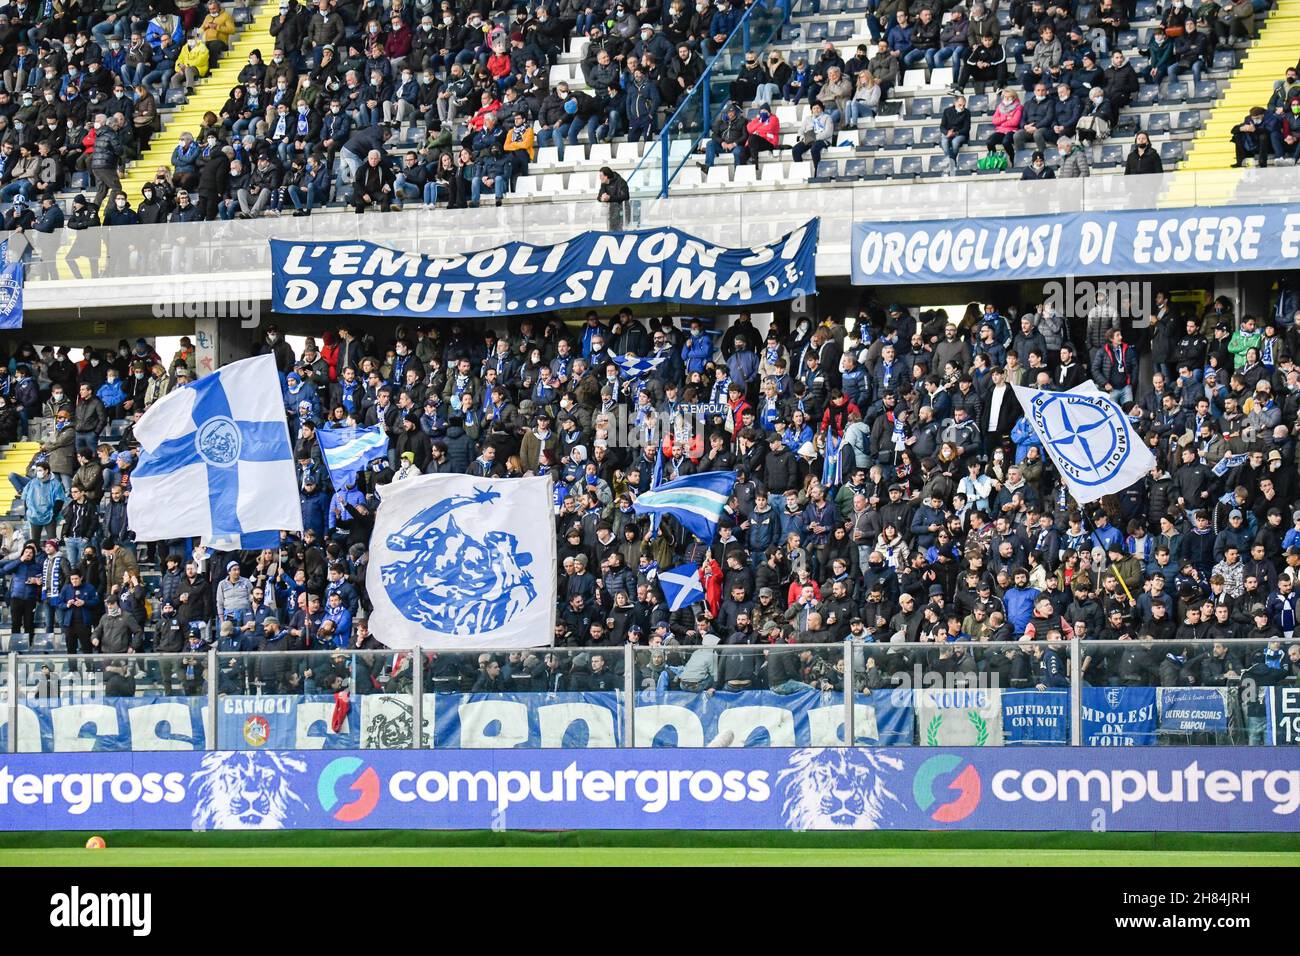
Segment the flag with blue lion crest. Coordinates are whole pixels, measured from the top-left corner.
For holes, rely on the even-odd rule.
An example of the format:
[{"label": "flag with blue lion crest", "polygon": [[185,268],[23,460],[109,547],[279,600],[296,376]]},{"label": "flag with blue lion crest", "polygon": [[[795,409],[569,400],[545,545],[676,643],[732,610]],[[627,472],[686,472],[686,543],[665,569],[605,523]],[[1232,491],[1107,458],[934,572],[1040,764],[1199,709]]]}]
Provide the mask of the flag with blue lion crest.
[{"label": "flag with blue lion crest", "polygon": [[391,648],[520,648],[548,645],[552,642],[556,587],[555,538],[550,477],[497,479],[438,473],[381,486],[367,574],[367,592],[373,604],[369,630],[382,643]]}]

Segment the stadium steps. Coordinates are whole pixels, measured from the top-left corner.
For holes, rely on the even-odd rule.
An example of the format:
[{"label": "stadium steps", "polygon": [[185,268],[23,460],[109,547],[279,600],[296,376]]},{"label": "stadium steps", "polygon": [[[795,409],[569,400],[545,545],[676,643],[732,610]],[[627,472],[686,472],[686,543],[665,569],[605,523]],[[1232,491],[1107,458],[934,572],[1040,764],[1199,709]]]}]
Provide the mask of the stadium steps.
[{"label": "stadium steps", "polygon": [[196,85],[194,94],[172,115],[162,131],[153,138],[149,147],[138,160],[132,163],[122,180],[123,190],[135,203],[142,186],[151,179],[159,166],[170,167],[170,158],[181,132],[188,130],[196,134],[202,124],[203,113],[220,111],[253,49],[269,50],[275,46],[269,31],[272,19],[279,13],[278,2],[268,2],[261,5],[253,15],[253,19],[233,38],[233,42],[216,67]]},{"label": "stadium steps", "polygon": [[[1255,106],[1266,107],[1276,82],[1284,76],[1286,68],[1295,65],[1300,44],[1300,0],[1278,0],[1277,6],[1263,23],[1259,37],[1244,54],[1242,64],[1223,87],[1223,94],[1214,106],[1203,128],[1199,131],[1179,172],[1197,175],[1177,175],[1162,200],[1162,206],[1181,206],[1206,203],[1220,189],[1213,171],[1227,170],[1236,159],[1230,131]],[[1238,177],[1227,175],[1222,179],[1223,199],[1230,198],[1231,185],[1236,183]]]},{"label": "stadium steps", "polygon": [[39,442],[19,441],[4,447],[0,454],[0,513],[8,514],[20,497],[6,477],[12,472],[25,476],[32,460],[40,449]]}]

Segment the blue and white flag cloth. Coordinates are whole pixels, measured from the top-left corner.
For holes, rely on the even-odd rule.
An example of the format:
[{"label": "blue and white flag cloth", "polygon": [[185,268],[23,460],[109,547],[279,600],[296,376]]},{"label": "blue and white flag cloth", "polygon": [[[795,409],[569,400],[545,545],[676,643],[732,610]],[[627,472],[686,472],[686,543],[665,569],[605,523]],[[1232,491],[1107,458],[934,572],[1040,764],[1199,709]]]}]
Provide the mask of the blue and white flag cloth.
[{"label": "blue and white flag cloth", "polygon": [[823,487],[829,489],[838,487],[841,483],[841,449],[842,439],[829,430],[827,431],[821,482]]},{"label": "blue and white flag cloth", "polygon": [[1025,415],[1073,497],[1081,504],[1095,501],[1106,495],[1120,492],[1142,479],[1155,465],[1155,457],[1133,429],[1129,418],[1116,402],[1088,382],[1069,391],[1056,392],[1013,386]]},{"label": "blue and white flag cloth", "polygon": [[736,471],[701,473],[680,478],[662,485],[637,497],[632,506],[638,514],[671,515],[688,531],[707,544],[711,542],[716,532],[717,525],[731,495],[736,479]]},{"label": "blue and white flag cloth", "polygon": [[7,330],[23,328],[23,313],[24,279],[23,264],[21,260],[12,262],[8,261],[8,239],[0,243],[0,329]]},{"label": "blue and white flag cloth", "polygon": [[139,463],[133,474],[127,516],[138,541],[152,541],[196,537],[217,549],[275,547],[282,531],[303,531],[293,454],[274,356],[268,354],[232,363],[190,385],[174,390],[152,406],[136,425],[134,433],[141,446]]},{"label": "blue and white flag cloth", "polygon": [[1245,463],[1248,458],[1248,454],[1242,453],[1243,454],[1230,455],[1223,457],[1211,470],[1214,475],[1220,477],[1224,475],[1231,469],[1239,466]]},{"label": "blue and white flag cloth", "polygon": [[685,564],[667,571],[660,572],[657,577],[670,611],[678,611],[692,604],[705,599],[705,592],[699,580],[699,566],[695,564]]},{"label": "blue and white flag cloth", "polygon": [[612,361],[620,368],[620,373],[623,377],[632,378],[647,374],[658,368],[665,360],[667,356],[647,357],[637,357],[630,354],[625,356],[613,356]]},{"label": "blue and white flag cloth", "polygon": [[365,469],[373,459],[387,455],[389,448],[389,440],[381,424],[370,428],[317,429],[316,435],[332,484],[336,490],[347,488],[352,484],[357,473]]},{"label": "blue and white flag cloth", "polygon": [[523,648],[549,645],[553,642],[556,590],[555,523],[547,518],[553,503],[550,477],[496,479],[437,473],[379,486],[380,502],[371,541],[366,587],[373,609],[369,619],[370,632],[390,648]]}]

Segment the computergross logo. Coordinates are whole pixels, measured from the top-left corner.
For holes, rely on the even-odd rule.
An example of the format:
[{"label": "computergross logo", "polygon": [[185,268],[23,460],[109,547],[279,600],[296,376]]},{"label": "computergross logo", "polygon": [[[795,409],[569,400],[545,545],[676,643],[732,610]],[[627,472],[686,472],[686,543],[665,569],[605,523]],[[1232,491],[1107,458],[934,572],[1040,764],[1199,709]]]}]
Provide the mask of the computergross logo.
[{"label": "computergross logo", "polygon": [[955,823],[969,817],[980,803],[982,788],[981,778],[973,765],[968,762],[945,788],[957,792],[957,798],[940,804],[934,792],[937,779],[954,773],[962,762],[960,757],[950,754],[933,756],[919,767],[913,779],[913,796],[919,809],[929,814],[931,819],[940,823]]},{"label": "computergross logo", "polygon": [[[364,765],[361,759],[354,757],[341,757],[330,762],[322,771],[318,779],[317,792],[321,807],[338,821],[352,823],[365,819],[376,807],[380,793],[380,781],[374,768]],[[349,789],[357,795],[349,802],[341,803],[338,796],[338,783],[346,777],[354,777]]]}]

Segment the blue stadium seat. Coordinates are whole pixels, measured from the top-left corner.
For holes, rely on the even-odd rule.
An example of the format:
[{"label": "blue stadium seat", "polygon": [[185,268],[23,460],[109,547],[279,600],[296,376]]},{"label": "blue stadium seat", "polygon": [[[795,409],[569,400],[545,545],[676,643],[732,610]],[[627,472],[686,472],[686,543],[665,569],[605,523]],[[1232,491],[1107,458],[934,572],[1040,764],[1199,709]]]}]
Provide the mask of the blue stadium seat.
[{"label": "blue stadium seat", "polygon": [[1005,38],[1005,49],[1008,60],[1017,57],[1025,51],[1025,42],[1024,37],[1014,36]]},{"label": "blue stadium seat", "polygon": [[883,148],[886,142],[887,129],[882,128],[873,128],[862,131],[860,135],[860,140],[858,149],[863,151],[872,150]]},{"label": "blue stadium seat", "polygon": [[1235,51],[1231,49],[1220,49],[1215,52],[1212,63],[1212,69],[1217,70],[1231,70],[1235,68],[1236,64],[1236,58]]},{"label": "blue stadium seat", "polygon": [[970,172],[978,169],[979,152],[968,149],[958,154],[958,168],[959,172]]},{"label": "blue stadium seat", "polygon": [[1117,46],[1121,49],[1129,49],[1138,46],[1139,39],[1137,31],[1131,29],[1119,31],[1117,35]]},{"label": "blue stadium seat", "polygon": [[1150,62],[1148,57],[1144,55],[1136,55],[1129,58],[1129,63],[1138,74],[1140,79],[1149,66]]},{"label": "blue stadium seat", "polygon": [[1154,84],[1149,84],[1140,87],[1138,92],[1133,102],[1135,106],[1152,106],[1160,100],[1160,91],[1158,85]]},{"label": "blue stadium seat", "polygon": [[919,143],[923,146],[935,146],[939,145],[940,139],[940,126],[925,126],[920,130]]},{"label": "blue stadium seat", "polygon": [[968,97],[967,109],[973,115],[991,111],[992,105],[988,94],[985,93],[981,94],[974,94]]},{"label": "blue stadium seat", "polygon": [[923,158],[919,156],[906,156],[902,158],[900,166],[900,174],[903,176],[919,176],[924,172],[923,163]]},{"label": "blue stadium seat", "polygon": [[1104,167],[1113,166],[1121,164],[1125,161],[1125,151],[1123,146],[1112,144],[1102,145],[1100,158],[1095,165]]},{"label": "blue stadium seat", "polygon": [[1171,127],[1171,121],[1170,114],[1166,113],[1152,113],[1147,116],[1146,128],[1149,133],[1165,133],[1169,131]]},{"label": "blue stadium seat", "polygon": [[1160,144],[1160,154],[1163,162],[1167,164],[1178,162],[1185,158],[1185,149],[1182,141],[1175,140]]},{"label": "blue stadium seat", "polygon": [[1081,23],[1087,19],[1092,14],[1093,8],[1092,4],[1087,3],[1080,4],[1075,11],[1074,16],[1075,21]]},{"label": "blue stadium seat", "polygon": [[845,7],[845,12],[856,14],[865,14],[869,8],[869,0],[847,0]]},{"label": "blue stadium seat", "polygon": [[934,103],[932,98],[926,97],[918,97],[912,99],[908,105],[905,116],[910,119],[923,119],[932,116],[934,112]]},{"label": "blue stadium seat", "polygon": [[879,180],[886,179],[893,176],[895,170],[893,158],[876,158],[872,163],[869,173],[864,174],[862,178],[866,180]]},{"label": "blue stadium seat", "polygon": [[846,8],[846,4],[845,0],[825,0],[821,5],[821,12],[824,14],[838,14],[844,12]]},{"label": "blue stadium seat", "polygon": [[815,41],[820,41],[829,37],[829,24],[824,21],[810,23],[805,34],[807,39]]},{"label": "blue stadium seat", "polygon": [[233,22],[238,26],[247,24],[252,21],[252,14],[250,8],[243,6],[236,6],[231,12]]},{"label": "blue stadium seat", "polygon": [[928,167],[928,173],[931,175],[947,175],[951,173],[951,168],[946,155],[940,154],[929,156]]},{"label": "blue stadium seat", "polygon": [[835,22],[834,27],[831,34],[831,38],[836,41],[843,41],[847,40],[853,36],[855,31],[855,23],[851,20],[840,20]]},{"label": "blue stadium seat", "polygon": [[1210,103],[1217,99],[1219,95],[1219,88],[1217,82],[1210,80],[1204,80],[1194,84],[1194,91],[1187,99],[1188,102],[1204,103]]},{"label": "blue stadium seat", "polygon": [[1204,124],[1204,119],[1200,111],[1191,110],[1193,111],[1183,111],[1179,113],[1177,124],[1176,128],[1180,130],[1197,130],[1203,128]]},{"label": "blue stadium seat", "polygon": [[833,181],[839,174],[840,167],[836,160],[831,160],[823,159],[818,162],[814,175],[808,181],[814,183],[828,183]]},{"label": "blue stadium seat", "polygon": [[894,128],[887,148],[894,149],[908,149],[917,144],[914,127],[904,126]]},{"label": "blue stadium seat", "polygon": [[955,104],[955,96],[951,95],[946,95],[939,98],[939,100],[936,111],[936,115],[941,115],[943,111]]},{"label": "blue stadium seat", "polygon": [[846,160],[841,174],[835,177],[837,182],[853,182],[863,177],[867,172],[867,161],[864,159],[854,158]]},{"label": "blue stadium seat", "polygon": [[975,125],[974,140],[982,144],[994,131],[993,123],[986,122]]},{"label": "blue stadium seat", "polygon": [[1007,30],[1012,25],[1010,10],[1008,6],[1000,6],[996,13],[997,20],[1002,30]]},{"label": "blue stadium seat", "polygon": [[1157,5],[1155,0],[1138,0],[1135,6],[1134,20],[1138,21],[1154,19],[1157,14]]}]

